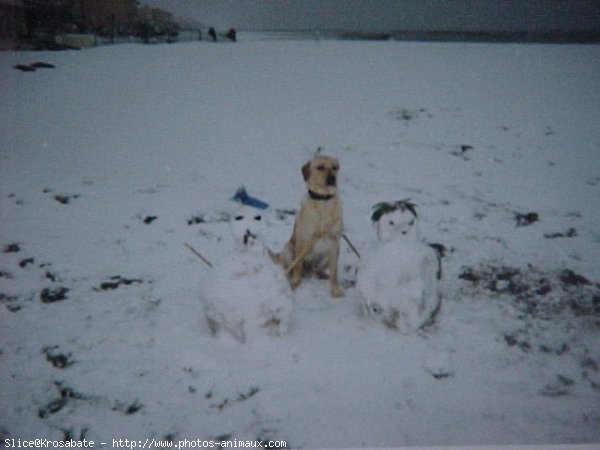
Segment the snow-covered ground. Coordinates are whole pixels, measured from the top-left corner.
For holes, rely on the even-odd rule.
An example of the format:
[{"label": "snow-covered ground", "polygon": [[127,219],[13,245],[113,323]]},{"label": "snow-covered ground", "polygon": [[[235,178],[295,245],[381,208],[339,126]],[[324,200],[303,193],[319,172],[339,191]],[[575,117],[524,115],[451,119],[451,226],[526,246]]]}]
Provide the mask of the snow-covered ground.
[{"label": "snow-covered ground", "polygon": [[[600,442],[600,45],[565,46],[375,42],[242,40],[237,44],[125,45],[64,52],[0,52],[0,438],[84,438],[111,445],[112,439],[281,439],[294,448]],[[287,239],[304,189],[300,168],[318,149],[341,160],[339,187],[344,206],[345,232],[360,252],[368,253],[377,239],[369,217],[374,203],[409,198],[417,205],[423,237],[445,246],[442,310],[434,327],[404,335],[364,316],[356,283],[357,258],[343,242],[340,261],[345,297],[332,300],[326,281],[307,280],[296,289],[289,333],[242,343],[211,333],[204,316],[200,282],[210,269],[183,245],[188,243],[216,264],[225,264],[235,256],[226,220],[234,206],[229,199],[240,185],[272,206],[267,212],[267,244],[278,251]],[[52,63],[56,68],[21,73],[12,66],[37,61]]]}]

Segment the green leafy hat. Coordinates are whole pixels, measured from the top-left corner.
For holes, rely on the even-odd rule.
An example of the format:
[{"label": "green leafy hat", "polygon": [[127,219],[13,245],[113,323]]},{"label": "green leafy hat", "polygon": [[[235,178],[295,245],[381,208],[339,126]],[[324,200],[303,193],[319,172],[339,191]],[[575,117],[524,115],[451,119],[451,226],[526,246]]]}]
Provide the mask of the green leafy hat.
[{"label": "green leafy hat", "polygon": [[408,211],[413,214],[416,219],[418,216],[416,210],[417,204],[412,203],[409,198],[405,199],[390,203],[391,202],[381,202],[376,204],[372,207],[373,211],[370,219],[374,222],[378,222],[383,215],[393,212],[397,210],[404,211]]}]

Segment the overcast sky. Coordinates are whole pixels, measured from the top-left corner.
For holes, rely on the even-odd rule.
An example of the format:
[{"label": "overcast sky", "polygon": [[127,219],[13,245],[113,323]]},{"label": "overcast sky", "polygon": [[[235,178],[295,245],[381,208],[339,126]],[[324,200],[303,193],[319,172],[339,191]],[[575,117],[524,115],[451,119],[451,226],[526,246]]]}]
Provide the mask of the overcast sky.
[{"label": "overcast sky", "polygon": [[240,30],[275,30],[324,29],[382,31],[405,29],[520,30],[564,30],[600,28],[600,0],[141,0],[140,4],[164,8],[179,17],[196,19],[203,24],[223,28],[232,26]]}]

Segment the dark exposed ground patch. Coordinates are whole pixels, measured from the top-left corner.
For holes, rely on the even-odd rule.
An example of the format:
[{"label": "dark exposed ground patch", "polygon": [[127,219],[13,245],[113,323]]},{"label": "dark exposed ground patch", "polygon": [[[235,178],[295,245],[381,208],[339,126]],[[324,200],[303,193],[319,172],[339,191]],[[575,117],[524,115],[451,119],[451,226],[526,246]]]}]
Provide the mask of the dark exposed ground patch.
[{"label": "dark exposed ground patch", "polygon": [[532,266],[528,266],[523,268],[498,265],[486,265],[475,268],[471,267],[464,267],[458,277],[476,288],[486,290],[496,297],[505,299],[511,302],[523,313],[539,317],[550,318],[567,311],[579,316],[594,316],[600,314],[600,285],[592,282],[585,277],[568,269],[551,272],[544,272]]},{"label": "dark exposed ground patch", "polygon": [[471,145],[466,144],[462,144],[451,150],[450,150],[449,154],[455,156],[459,157],[466,161],[470,160],[474,151],[474,147]]},{"label": "dark exposed ground patch", "polygon": [[56,382],[54,383],[58,391],[58,396],[43,407],[38,410],[38,418],[45,419],[54,414],[57,413],[65,407],[70,400],[87,400],[86,396],[77,392],[60,382]]},{"label": "dark exposed ground patch", "polygon": [[568,238],[576,237],[578,233],[576,229],[574,228],[569,228],[569,229],[563,232],[545,233],[544,236],[547,239]]},{"label": "dark exposed ground patch", "polygon": [[530,225],[540,220],[538,213],[534,212],[529,212],[527,213],[515,213],[514,217],[517,227],[522,227]]},{"label": "dark exposed ground patch", "polygon": [[16,197],[18,196],[14,193],[12,193],[8,195],[8,199],[9,197],[13,202],[16,205],[24,205],[25,203],[25,202],[22,198]]},{"label": "dark exposed ground patch", "polygon": [[55,273],[48,271],[45,272],[45,277],[51,281],[53,282],[57,282],[61,281],[61,278]]},{"label": "dark exposed ground patch", "polygon": [[541,395],[551,397],[559,397],[569,395],[572,387],[575,385],[575,381],[568,377],[561,375],[556,375],[556,381],[543,387],[540,392]]},{"label": "dark exposed ground patch", "polygon": [[145,218],[144,216],[143,223],[147,225],[148,225],[155,221],[157,218],[157,216],[146,216]]},{"label": "dark exposed ground patch", "polygon": [[55,367],[60,369],[64,369],[71,366],[76,362],[72,360],[72,353],[65,353],[61,352],[58,346],[51,346],[42,348],[42,353],[46,355],[46,360]]},{"label": "dark exposed ground patch", "polygon": [[577,274],[570,270],[566,269],[561,272],[559,277],[561,282],[566,286],[586,286],[591,284],[589,280],[583,276]]},{"label": "dark exposed ground patch", "polygon": [[193,215],[187,220],[187,224],[191,226],[192,225],[214,223],[225,223],[229,222],[231,218],[230,214],[226,212],[213,211],[213,212],[202,213],[198,213]]},{"label": "dark exposed ground patch", "polygon": [[94,288],[95,291],[101,291],[114,290],[122,286],[128,286],[134,284],[140,284],[144,282],[142,279],[136,278],[124,278],[120,276],[112,276],[108,281],[102,282],[99,286]]},{"label": "dark exposed ground patch", "polygon": [[504,342],[507,347],[535,357],[566,358],[569,364],[574,363],[579,366],[580,377],[573,379],[557,373],[555,381],[541,385],[538,392],[541,396],[556,398],[571,395],[576,383],[583,383],[600,392],[600,366],[596,352],[581,342],[581,334],[597,333],[600,328],[600,285],[570,269],[544,271],[530,265],[518,267],[490,264],[483,264],[476,267],[464,267],[458,278],[463,280],[462,294],[493,302],[504,310],[507,315],[507,325],[496,339],[500,342]]},{"label": "dark exposed ground patch", "polygon": [[44,303],[52,303],[64,300],[68,298],[66,294],[69,290],[67,287],[60,286],[56,288],[45,288],[41,291],[40,296],[40,300]]},{"label": "dark exposed ground patch", "polygon": [[30,258],[26,258],[20,261],[18,265],[19,265],[20,268],[24,268],[35,263],[35,259],[31,257]]},{"label": "dark exposed ground patch", "polygon": [[87,428],[82,428],[78,435],[76,435],[73,429],[60,429],[63,433],[63,441],[61,442],[82,441],[87,440],[89,441],[86,436],[87,436],[88,430]]},{"label": "dark exposed ground patch", "polygon": [[12,243],[7,245],[3,248],[3,252],[6,253],[16,253],[20,251],[21,249],[19,244],[17,243]]},{"label": "dark exposed ground patch", "polygon": [[40,68],[48,68],[50,69],[55,68],[55,64],[54,66],[53,64],[40,61],[37,61],[29,65],[37,69]]},{"label": "dark exposed ground patch", "polygon": [[403,108],[399,107],[393,109],[388,112],[388,116],[407,125],[411,122],[419,119],[422,115],[426,114],[428,118],[432,118],[434,115],[429,114],[425,108]]},{"label": "dark exposed ground patch", "polygon": [[35,62],[30,64],[17,64],[12,67],[15,69],[24,72],[35,72],[37,68],[38,69],[51,69],[56,67],[52,64],[49,63],[38,61]]},{"label": "dark exposed ground patch", "polygon": [[35,72],[36,69],[35,68],[25,64],[17,64],[12,67],[15,69],[24,72]]},{"label": "dark exposed ground patch", "polygon": [[121,412],[126,415],[132,415],[136,413],[142,409],[145,406],[136,400],[134,402],[130,403],[117,402],[112,408],[113,411],[117,411]]},{"label": "dark exposed ground patch", "polygon": [[4,293],[0,293],[0,304],[4,304],[8,310],[12,312],[16,312],[20,310],[22,306],[17,303],[18,299],[18,296],[9,295]]},{"label": "dark exposed ground patch", "polygon": [[[243,402],[251,398],[261,391],[256,387],[252,387],[246,392],[241,392],[236,395],[234,399],[226,398],[219,402],[211,404],[209,408],[214,409],[221,411],[228,406],[238,403]],[[213,397],[212,391],[204,395],[208,399]]]},{"label": "dark exposed ground patch", "polygon": [[80,197],[78,194],[58,194],[54,196],[54,199],[58,202],[65,205],[70,203],[72,199],[76,199]]}]

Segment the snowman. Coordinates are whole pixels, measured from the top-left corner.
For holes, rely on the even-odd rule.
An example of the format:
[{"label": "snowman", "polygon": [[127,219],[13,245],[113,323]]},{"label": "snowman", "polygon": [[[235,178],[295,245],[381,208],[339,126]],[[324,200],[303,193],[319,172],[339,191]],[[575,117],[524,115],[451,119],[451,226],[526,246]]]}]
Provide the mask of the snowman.
[{"label": "snowman", "polygon": [[266,227],[265,218],[261,211],[251,206],[242,205],[231,215],[230,226],[233,239],[233,249],[225,255],[227,259],[208,271],[202,286],[202,297],[205,304],[205,312],[207,321],[211,330],[215,335],[222,331],[227,332],[237,340],[243,343],[259,335],[279,335],[287,333],[292,311],[292,294],[288,283],[280,269],[272,263],[262,242],[262,233]]},{"label": "snowman", "polygon": [[389,328],[405,333],[418,330],[431,323],[439,310],[441,302],[439,283],[442,275],[440,256],[432,247],[423,241],[418,228],[416,206],[407,199],[391,203],[380,203],[374,206],[372,220],[376,227],[378,243],[371,253],[364,257],[358,270],[357,285],[362,296],[363,309],[367,315],[379,321]]}]

